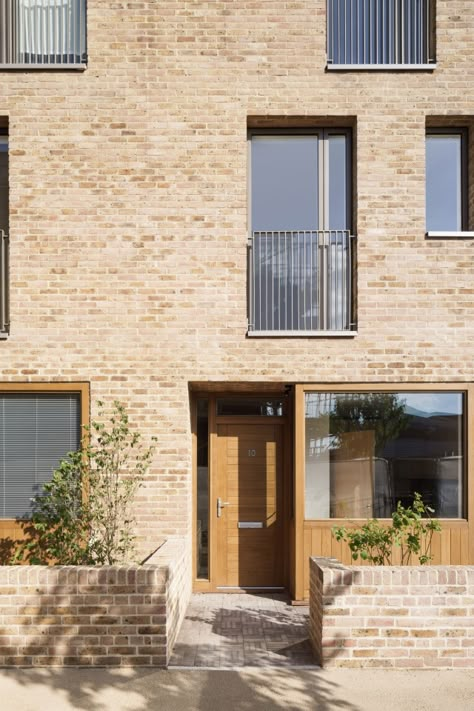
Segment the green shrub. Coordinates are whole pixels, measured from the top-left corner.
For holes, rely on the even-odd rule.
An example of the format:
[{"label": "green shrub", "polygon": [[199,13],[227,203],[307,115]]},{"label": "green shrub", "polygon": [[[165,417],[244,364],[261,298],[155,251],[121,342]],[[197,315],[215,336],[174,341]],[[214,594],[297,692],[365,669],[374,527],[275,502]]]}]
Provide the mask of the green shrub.
[{"label": "green shrub", "polygon": [[[154,446],[143,447],[140,433],[131,430],[124,406],[115,400],[111,416],[104,421],[94,421],[86,427],[80,450],[71,453],[61,461],[50,482],[44,485],[44,491],[33,499],[33,513],[30,521],[22,523],[27,535],[26,541],[21,543],[12,559],[12,563],[83,565],[111,565],[130,559],[134,551],[133,521],[131,510],[133,500],[150,464]],[[99,402],[99,417],[104,418],[103,403]]]},{"label": "green shrub", "polygon": [[413,504],[406,508],[399,501],[395,510],[392,514],[392,524],[388,526],[375,519],[370,520],[359,528],[348,528],[344,526],[334,527],[332,532],[337,541],[343,541],[347,542],[352,553],[353,560],[361,559],[376,565],[392,565],[392,555],[395,547],[399,547],[401,552],[401,565],[410,565],[415,555],[422,566],[432,560],[431,547],[434,532],[441,532],[441,526],[438,520],[430,517],[435,511],[423,503],[421,495],[415,492]]}]

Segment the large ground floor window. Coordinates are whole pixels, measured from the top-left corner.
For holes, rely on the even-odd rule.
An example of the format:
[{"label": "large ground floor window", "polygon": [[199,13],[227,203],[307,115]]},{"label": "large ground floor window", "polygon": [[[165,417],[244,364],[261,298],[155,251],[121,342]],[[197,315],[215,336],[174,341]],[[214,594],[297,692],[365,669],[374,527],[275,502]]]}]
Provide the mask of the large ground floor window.
[{"label": "large ground floor window", "polygon": [[438,518],[460,518],[464,517],[465,425],[465,395],[460,391],[407,391],[394,392],[305,392],[305,519],[389,517],[399,501],[406,505],[412,502],[415,491],[420,493],[425,503],[433,508]]},{"label": "large ground floor window", "polygon": [[0,519],[8,520],[29,518],[31,514],[31,498],[43,491],[43,485],[49,480],[62,459],[70,452],[78,449],[81,441],[81,427],[88,415],[85,401],[88,397],[88,389],[84,384],[76,387],[68,385],[41,386],[41,391],[32,389],[31,383],[25,390],[4,391],[0,385]]}]

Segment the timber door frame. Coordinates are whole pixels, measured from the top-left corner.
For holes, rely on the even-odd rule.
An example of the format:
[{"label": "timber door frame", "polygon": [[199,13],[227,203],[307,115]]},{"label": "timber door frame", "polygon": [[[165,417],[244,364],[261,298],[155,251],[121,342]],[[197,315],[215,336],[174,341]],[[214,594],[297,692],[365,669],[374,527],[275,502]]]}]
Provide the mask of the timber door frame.
[{"label": "timber door frame", "polygon": [[[216,502],[218,494],[216,485],[217,477],[218,434],[217,430],[218,424],[253,425],[275,424],[282,427],[282,451],[281,456],[282,478],[282,528],[283,586],[288,590],[292,587],[290,562],[290,521],[293,515],[293,482],[291,477],[293,452],[291,398],[286,391],[254,391],[249,388],[248,392],[233,392],[225,391],[208,393],[204,391],[192,392],[191,407],[191,415],[193,464],[192,541],[192,556],[193,588],[194,592],[226,592],[226,590],[217,586]],[[208,428],[209,506],[208,543],[209,579],[197,578],[197,420],[197,399],[208,399]],[[282,397],[287,401],[286,414],[278,417],[252,416],[220,416],[216,415],[217,399],[226,397],[239,398],[269,398]],[[228,592],[238,592],[239,588],[232,588]]]}]

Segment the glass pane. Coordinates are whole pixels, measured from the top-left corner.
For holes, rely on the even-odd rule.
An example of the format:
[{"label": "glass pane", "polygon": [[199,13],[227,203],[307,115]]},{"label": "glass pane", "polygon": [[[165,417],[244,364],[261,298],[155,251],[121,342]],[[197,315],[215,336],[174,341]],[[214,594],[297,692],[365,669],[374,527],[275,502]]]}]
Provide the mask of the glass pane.
[{"label": "glass pane", "polygon": [[280,398],[271,399],[267,398],[221,398],[217,400],[217,415],[234,416],[261,416],[265,417],[284,416],[285,412],[285,402]]},{"label": "glass pane", "polygon": [[347,140],[345,135],[329,135],[327,140],[329,159],[328,163],[329,179],[328,193],[329,211],[327,228],[333,230],[342,230],[349,229],[347,214],[347,157],[346,144]]},{"label": "glass pane", "polygon": [[310,230],[318,228],[319,221],[318,210],[318,136],[255,136],[252,138],[251,179],[252,231]]},{"label": "glass pane", "polygon": [[18,0],[15,21],[16,31],[13,46],[18,46],[19,54],[17,61],[28,64],[50,64],[79,63],[85,58],[85,0]]},{"label": "glass pane", "polygon": [[196,532],[197,550],[197,577],[207,579],[209,575],[208,553],[209,537],[209,469],[208,424],[208,399],[199,399],[197,403],[197,528]]},{"label": "glass pane", "polygon": [[80,446],[80,397],[73,395],[36,395],[8,394],[0,397],[0,518],[12,519],[17,517],[28,518],[31,513],[31,498],[42,492],[44,484],[50,480],[61,459]]},{"label": "glass pane", "polygon": [[426,139],[426,222],[428,231],[462,231],[462,196],[461,173],[461,134],[429,134]]},{"label": "glass pane", "polygon": [[427,33],[429,0],[328,0],[328,51],[330,60],[337,64],[419,64],[428,62],[427,44],[429,39]]},{"label": "glass pane", "polygon": [[435,516],[459,518],[463,515],[463,395],[459,393],[414,392],[386,393],[306,393],[305,429],[306,437],[305,451],[306,479],[305,515],[307,519],[389,517],[399,501],[406,505],[411,504],[415,492],[420,493],[424,502],[435,510]]}]

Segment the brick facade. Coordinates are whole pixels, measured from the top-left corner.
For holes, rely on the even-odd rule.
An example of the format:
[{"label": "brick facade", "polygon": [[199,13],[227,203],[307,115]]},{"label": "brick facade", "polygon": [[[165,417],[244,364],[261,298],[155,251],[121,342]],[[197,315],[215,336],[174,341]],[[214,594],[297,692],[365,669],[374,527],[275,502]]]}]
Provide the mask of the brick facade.
[{"label": "brick facade", "polygon": [[186,548],[183,541],[171,540],[163,545],[143,567],[133,566],[92,568],[64,566],[46,568],[41,566],[27,567],[0,567],[0,666],[167,666],[173,645],[189,599],[190,589]]},{"label": "brick facade", "polygon": [[316,658],[321,665],[335,667],[431,668],[474,668],[474,567],[439,566],[433,567],[346,567],[333,559],[311,558],[310,563],[310,634]]},{"label": "brick facade", "polygon": [[[11,336],[0,344],[0,368],[3,381],[90,381],[93,415],[97,399],[123,401],[144,435],[158,437],[157,453],[137,506],[138,531],[143,550],[171,535],[190,535],[192,516],[192,449],[189,406],[189,382],[452,382],[474,380],[474,327],[472,242],[425,239],[425,127],[427,122],[471,124],[473,87],[474,5],[470,0],[437,0],[437,68],[432,72],[326,72],[326,0],[187,2],[180,0],[88,0],[88,68],[84,71],[1,71],[0,112],[10,133]],[[354,231],[357,236],[357,336],[348,338],[250,339],[246,337],[248,201],[247,129],[263,125],[278,127],[349,125],[354,135]]]}]

